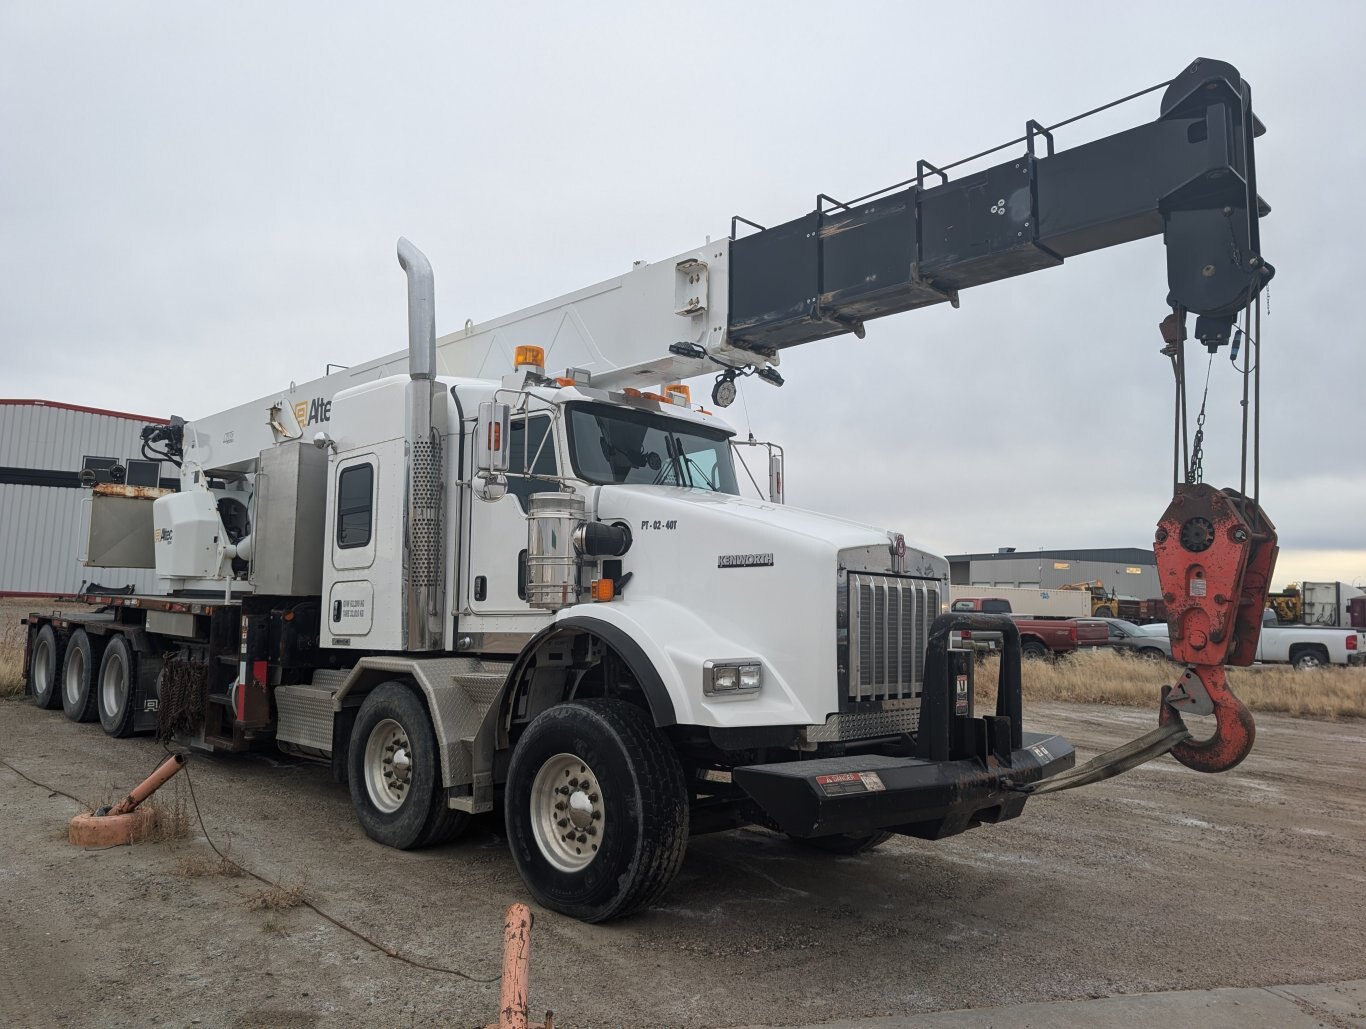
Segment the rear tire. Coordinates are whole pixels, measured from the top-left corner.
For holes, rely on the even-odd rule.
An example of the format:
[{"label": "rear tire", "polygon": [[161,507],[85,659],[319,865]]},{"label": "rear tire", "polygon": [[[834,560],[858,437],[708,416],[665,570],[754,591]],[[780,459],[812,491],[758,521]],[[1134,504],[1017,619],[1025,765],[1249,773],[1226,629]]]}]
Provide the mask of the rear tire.
[{"label": "rear tire", "polygon": [[53,709],[61,706],[62,698],[61,688],[67,639],[49,624],[42,627],[37,634],[30,657],[29,678],[29,689],[37,707],[44,709]]},{"label": "rear tire", "polygon": [[1050,655],[1048,648],[1041,642],[1031,640],[1023,643],[1021,647],[1022,658],[1033,660],[1042,660],[1047,659]]},{"label": "rear tire", "polygon": [[62,677],[62,703],[64,712],[69,719],[75,722],[91,722],[96,717],[96,679],[104,641],[93,639],[84,629],[77,629],[71,636],[67,644]]},{"label": "rear tire", "polygon": [[681,867],[688,837],[689,798],[682,766],[670,742],[659,733],[647,711],[621,700],[594,699],[561,703],[540,714],[519,738],[512,755],[505,794],[505,824],[515,863],[526,886],[541,905],[593,924],[621,917],[653,902],[667,889]]},{"label": "rear tire", "polygon": [[1155,661],[1165,659],[1167,655],[1159,648],[1145,647],[1138,651],[1140,657],[1146,660]]},{"label": "rear tire", "polygon": [[451,840],[467,827],[469,814],[450,809],[440,779],[439,757],[434,731],[425,705],[415,692],[400,682],[387,682],[374,689],[362,703],[348,745],[348,776],[350,792],[357,818],[366,834],[382,844],[399,849],[413,849]]},{"label": "rear tire", "polygon": [[882,831],[874,831],[865,833],[847,833],[821,837],[803,838],[792,836],[788,837],[795,843],[803,847],[833,855],[844,856],[853,856],[871,851],[889,840],[894,834]]},{"label": "rear tire", "polygon": [[116,738],[125,738],[132,735],[134,723],[134,693],[137,680],[138,656],[126,637],[119,634],[110,640],[105,648],[96,682],[97,708],[99,719],[105,732]]},{"label": "rear tire", "polygon": [[1310,647],[1298,651],[1292,658],[1292,667],[1299,671],[1315,670],[1329,664],[1324,655],[1318,648]]}]

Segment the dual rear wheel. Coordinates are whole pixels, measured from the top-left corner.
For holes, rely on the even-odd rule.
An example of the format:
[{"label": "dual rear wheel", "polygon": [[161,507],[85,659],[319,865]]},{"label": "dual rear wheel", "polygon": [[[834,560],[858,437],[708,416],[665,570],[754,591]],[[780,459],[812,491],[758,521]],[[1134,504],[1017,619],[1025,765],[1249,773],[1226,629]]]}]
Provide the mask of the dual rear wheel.
[{"label": "dual rear wheel", "polygon": [[116,634],[102,638],[78,628],[68,636],[48,624],[40,629],[33,645],[30,667],[30,691],[37,706],[44,709],[62,708],[67,717],[76,722],[88,722],[98,717],[105,731],[114,737],[126,737],[134,732],[134,685],[137,681],[138,656],[126,636]]},{"label": "dual rear wheel", "polygon": [[[599,922],[624,915],[651,902],[665,890],[680,869],[687,840],[689,800],[682,768],[673,748],[659,734],[647,712],[623,701],[594,699],[559,704],[540,715],[527,727],[513,752],[505,793],[505,823],[515,862],[529,891],[542,905],[586,921]],[[348,776],[353,805],[364,832],[376,841],[402,850],[445,843],[467,828],[469,815],[449,809],[431,719],[419,694],[403,682],[390,682],[377,687],[361,704],[348,748]]]},{"label": "dual rear wheel", "polygon": [[62,674],[61,702],[66,718],[76,722],[88,722],[96,717],[97,691],[95,685],[104,649],[104,639],[92,636],[83,629],[76,629],[70,636],[67,642]]},{"label": "dual rear wheel", "polygon": [[425,704],[411,688],[397,681],[384,683],[367,695],[361,706],[349,741],[347,766],[349,787],[357,818],[366,834],[380,843],[399,849],[413,849],[451,841],[463,832],[469,821],[468,813],[450,809],[444,789],[435,734]]}]

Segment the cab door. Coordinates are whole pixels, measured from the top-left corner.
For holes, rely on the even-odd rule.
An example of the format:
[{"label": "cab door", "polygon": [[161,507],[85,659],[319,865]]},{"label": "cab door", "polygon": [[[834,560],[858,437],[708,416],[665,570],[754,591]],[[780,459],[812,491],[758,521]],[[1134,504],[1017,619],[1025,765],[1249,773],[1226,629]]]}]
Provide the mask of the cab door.
[{"label": "cab door", "polygon": [[376,453],[363,453],[336,461],[331,487],[332,515],[329,536],[329,586],[324,614],[324,636],[360,641],[369,636],[374,620],[375,597],[372,570],[375,561],[377,532],[376,517],[379,480],[379,464]]}]

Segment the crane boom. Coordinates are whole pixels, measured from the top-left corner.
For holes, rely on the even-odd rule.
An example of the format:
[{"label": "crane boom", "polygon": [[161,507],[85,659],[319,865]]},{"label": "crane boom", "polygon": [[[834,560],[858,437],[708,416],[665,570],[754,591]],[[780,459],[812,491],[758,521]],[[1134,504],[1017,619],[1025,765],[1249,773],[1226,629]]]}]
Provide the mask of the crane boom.
[{"label": "crane boom", "polygon": [[814,211],[732,242],[729,343],[765,353],[860,328],[866,320],[945,301],[957,304],[962,289],[1062,264],[1066,258],[1162,233],[1167,247],[1170,305],[1197,314],[1195,336],[1212,347],[1227,342],[1233,319],[1271,277],[1274,270],[1260,257],[1259,218],[1270,211],[1257,195],[1252,139],[1265,130],[1252,112],[1250,87],[1231,64],[1200,58],[1167,84],[1157,120],[1057,153],[1049,130],[1028,122],[1025,154],[955,181],[923,160],[914,179],[857,201],[843,202],[821,195]]},{"label": "crane boom", "polygon": [[[913,179],[851,202],[819,195],[815,209],[800,217],[738,238],[723,238],[513,313],[439,337],[436,370],[443,375],[497,379],[511,366],[517,345],[544,347],[550,369],[583,368],[598,387],[649,386],[719,371],[732,378],[741,369],[781,385],[776,367],[785,348],[864,328],[871,319],[946,301],[957,305],[960,290],[1061,264],[1068,257],[1159,234],[1166,239],[1170,306],[1197,315],[1194,336],[1213,348],[1228,341],[1233,320],[1275,273],[1260,255],[1259,220],[1270,208],[1257,196],[1253,140],[1265,130],[1252,112],[1250,87],[1229,63],[1199,58],[1166,85],[1157,120],[1073,148],[1056,151],[1050,130],[1029,121],[1021,156],[956,180],[922,160]],[[407,370],[407,351],[400,351],[200,420],[190,439],[201,467],[246,469],[264,446],[296,437],[323,420],[333,394],[350,386]]]}]

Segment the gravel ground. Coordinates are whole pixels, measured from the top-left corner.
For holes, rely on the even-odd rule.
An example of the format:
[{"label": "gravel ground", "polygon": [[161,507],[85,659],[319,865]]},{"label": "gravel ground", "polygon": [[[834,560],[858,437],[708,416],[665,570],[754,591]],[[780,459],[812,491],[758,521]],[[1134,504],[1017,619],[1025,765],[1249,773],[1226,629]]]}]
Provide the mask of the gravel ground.
[{"label": "gravel ground", "polygon": [[[559,1026],[716,1026],[784,1024],[1161,990],[1343,980],[1366,976],[1366,722],[1325,723],[1262,714],[1255,753],[1232,773],[1207,778],[1163,760],[1111,782],[1031,802],[1022,818],[934,844],[898,838],[868,856],[842,859],[807,853],[764,831],[739,831],[693,840],[681,877],[659,906],[621,923],[591,927],[539,910],[532,939],[532,1010],[554,1009]],[[209,854],[196,828],[187,840],[85,852],[64,842],[64,825],[77,806],[0,767],[0,1023],[7,1025],[482,1025],[496,1018],[498,987],[411,967],[360,942],[306,908],[250,910],[261,885],[247,878],[183,876],[184,862]],[[420,961],[490,978],[498,972],[502,911],[524,895],[496,820],[485,820],[459,843],[415,854],[386,850],[364,837],[351,816],[348,796],[319,766],[263,755],[214,758],[192,757],[193,781],[208,829],[242,863],[304,893],[333,916]],[[161,749],[148,739],[120,741],[19,700],[0,701],[0,755],[33,778],[95,802],[131,786],[156,765]],[[1137,735],[1152,723],[1151,711],[1040,704],[1027,714],[1032,727],[1064,730],[1085,757]]]}]

